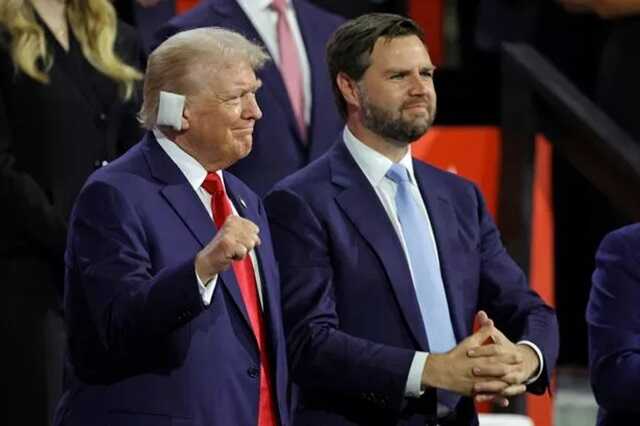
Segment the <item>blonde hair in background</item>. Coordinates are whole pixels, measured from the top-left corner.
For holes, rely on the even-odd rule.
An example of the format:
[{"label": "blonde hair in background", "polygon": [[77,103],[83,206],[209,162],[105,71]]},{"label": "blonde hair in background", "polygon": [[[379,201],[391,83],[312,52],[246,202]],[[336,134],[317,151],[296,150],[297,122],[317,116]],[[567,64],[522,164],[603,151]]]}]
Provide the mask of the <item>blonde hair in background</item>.
[{"label": "blonde hair in background", "polygon": [[[142,79],[142,74],[133,67],[124,63],[114,52],[117,24],[115,12],[109,0],[67,0],[66,14],[70,28],[79,42],[84,55],[94,68],[119,83],[122,89],[122,97],[126,100],[130,99],[133,93],[135,81]],[[10,53],[15,66],[32,78],[45,84],[49,82],[48,72],[53,64],[53,57],[46,42],[44,30],[37,20],[33,8],[28,0],[0,0],[0,27],[4,27],[10,34]]]},{"label": "blonde hair in background", "polygon": [[254,71],[260,69],[269,58],[264,49],[238,33],[230,30],[217,27],[204,27],[178,33],[167,39],[150,54],[147,64],[143,94],[143,102],[138,118],[144,128],[153,129],[156,125],[160,92],[165,91],[186,96],[189,103],[189,96],[201,92],[201,86],[205,84],[203,80],[211,78],[216,74],[215,69],[240,61],[246,61]]}]

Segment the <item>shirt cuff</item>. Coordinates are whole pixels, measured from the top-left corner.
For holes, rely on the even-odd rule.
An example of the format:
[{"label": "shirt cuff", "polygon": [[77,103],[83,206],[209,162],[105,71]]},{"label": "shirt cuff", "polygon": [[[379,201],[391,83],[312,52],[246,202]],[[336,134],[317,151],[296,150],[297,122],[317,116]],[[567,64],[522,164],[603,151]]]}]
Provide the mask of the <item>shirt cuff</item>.
[{"label": "shirt cuff", "polygon": [[198,285],[198,289],[201,296],[203,302],[206,307],[210,304],[212,297],[217,282],[218,274],[214,275],[206,284],[201,280],[197,273],[195,273]]},{"label": "shirt cuff", "polygon": [[405,397],[418,398],[424,393],[421,385],[423,372],[429,353],[423,352],[415,352],[409,371],[405,388]]},{"label": "shirt cuff", "polygon": [[542,354],[540,350],[533,342],[525,340],[520,341],[516,344],[523,344],[528,346],[532,348],[536,354],[538,358],[539,362],[539,367],[537,373],[532,377],[528,380],[524,382],[525,386],[531,384],[538,380],[542,373],[544,368],[544,360]]}]

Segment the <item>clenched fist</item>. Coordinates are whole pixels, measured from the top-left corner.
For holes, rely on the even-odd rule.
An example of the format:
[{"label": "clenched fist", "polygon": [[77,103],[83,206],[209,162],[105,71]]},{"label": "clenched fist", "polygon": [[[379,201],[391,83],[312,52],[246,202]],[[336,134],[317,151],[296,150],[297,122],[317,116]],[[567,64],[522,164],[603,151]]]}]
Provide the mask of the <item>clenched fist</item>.
[{"label": "clenched fist", "polygon": [[231,215],[226,220],[211,242],[204,247],[196,256],[195,265],[196,274],[203,282],[207,282],[216,275],[224,271],[230,266],[232,261],[242,259],[252,250],[261,243],[259,236],[259,227],[250,221],[241,217]]}]

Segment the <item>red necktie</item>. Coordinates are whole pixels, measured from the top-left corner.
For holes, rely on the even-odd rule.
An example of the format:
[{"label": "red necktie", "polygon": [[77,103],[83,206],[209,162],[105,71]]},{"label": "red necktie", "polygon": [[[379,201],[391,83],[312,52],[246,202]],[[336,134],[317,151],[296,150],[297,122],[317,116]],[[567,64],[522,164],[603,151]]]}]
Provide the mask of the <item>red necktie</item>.
[{"label": "red necktie", "polygon": [[[232,262],[232,266],[242,295],[252,328],[257,340],[260,353],[260,390],[258,426],[277,426],[277,417],[272,392],[271,379],[267,353],[265,327],[261,311],[254,271],[250,256],[246,255],[242,260]],[[201,186],[212,196],[211,206],[215,224],[219,230],[228,216],[233,214],[230,201],[226,195],[224,187],[218,174],[209,172]]]},{"label": "red necktie", "polygon": [[306,125],[304,117],[304,107],[305,103],[303,85],[303,77],[300,62],[299,53],[288,21],[286,17],[287,5],[287,0],[273,0],[270,7],[278,14],[277,25],[277,30],[278,46],[280,59],[279,66],[293,109],[297,124],[301,132],[302,137],[306,142]]},{"label": "red necktie", "polygon": [[176,15],[180,15],[186,12],[196,6],[199,1],[200,0],[176,0],[175,6],[176,10]]}]

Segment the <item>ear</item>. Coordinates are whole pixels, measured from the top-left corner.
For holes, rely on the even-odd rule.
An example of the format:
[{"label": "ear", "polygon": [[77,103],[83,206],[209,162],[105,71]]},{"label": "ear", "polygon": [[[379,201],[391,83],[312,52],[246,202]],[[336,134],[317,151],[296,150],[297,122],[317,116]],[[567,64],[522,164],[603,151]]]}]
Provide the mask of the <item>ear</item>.
[{"label": "ear", "polygon": [[336,83],[346,103],[350,105],[359,109],[361,106],[360,98],[358,94],[357,82],[350,77],[346,74],[340,71],[336,77]]},{"label": "ear", "polygon": [[189,107],[185,105],[182,116],[181,121],[181,132],[183,132],[189,129],[190,127],[190,119],[191,115]]}]

